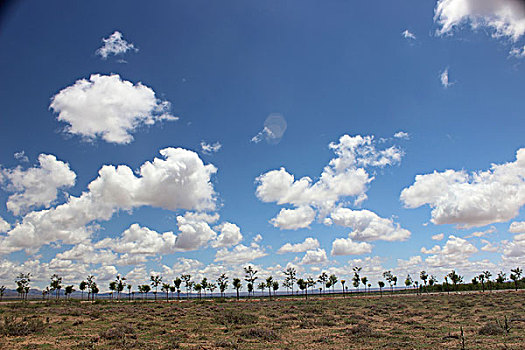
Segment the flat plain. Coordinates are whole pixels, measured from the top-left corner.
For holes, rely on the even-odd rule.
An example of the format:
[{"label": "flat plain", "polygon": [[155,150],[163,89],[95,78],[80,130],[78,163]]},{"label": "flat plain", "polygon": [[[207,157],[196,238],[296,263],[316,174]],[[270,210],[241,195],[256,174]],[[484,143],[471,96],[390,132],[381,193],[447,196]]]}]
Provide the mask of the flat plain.
[{"label": "flat plain", "polygon": [[525,291],[505,291],[501,292],[407,295],[382,293],[385,295],[333,297],[317,295],[309,298],[255,298],[238,301],[230,299],[150,301],[99,301],[94,303],[77,301],[21,302],[0,302],[0,349],[525,349]]}]

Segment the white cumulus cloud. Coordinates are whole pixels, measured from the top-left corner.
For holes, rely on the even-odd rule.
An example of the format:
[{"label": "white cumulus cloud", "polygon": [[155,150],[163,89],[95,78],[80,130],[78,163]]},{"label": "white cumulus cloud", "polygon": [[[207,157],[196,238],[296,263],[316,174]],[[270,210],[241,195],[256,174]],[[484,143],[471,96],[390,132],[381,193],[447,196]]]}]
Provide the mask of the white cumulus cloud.
[{"label": "white cumulus cloud", "polygon": [[43,206],[48,208],[58,196],[58,189],[74,186],[76,178],[76,174],[70,170],[69,164],[58,160],[54,155],[40,154],[38,159],[39,165],[25,170],[20,167],[10,169],[0,170],[3,176],[7,181],[7,190],[15,193],[8,198],[6,206],[13,214],[18,215],[23,213],[32,208]]},{"label": "white cumulus cloud", "polygon": [[229,250],[227,248],[223,248],[217,251],[214,262],[219,262],[221,261],[228,264],[244,264],[252,261],[258,258],[266,256],[268,254],[257,244],[253,242],[250,246],[246,246],[242,244],[236,245],[233,249]]},{"label": "white cumulus cloud", "polygon": [[212,246],[216,248],[223,247],[227,247],[235,245],[241,242],[243,238],[240,228],[236,224],[225,222],[218,226],[214,228],[220,231],[220,233],[217,237],[216,241],[212,243]]},{"label": "white cumulus cloud", "polygon": [[72,85],[62,90],[52,98],[50,108],[58,115],[57,119],[68,124],[65,131],[91,140],[100,137],[107,142],[121,144],[127,144],[134,140],[132,134],[139,126],[145,125],[149,126],[163,120],[171,121],[179,119],[169,114],[170,102],[158,100],[153,90],[141,83],[134,84],[120,78],[118,74],[108,75],[92,74],[89,79],[78,80]]},{"label": "white cumulus cloud", "polygon": [[102,38],[103,46],[99,48],[95,53],[105,59],[110,55],[115,55],[124,54],[129,51],[138,51],[138,49],[134,47],[133,43],[130,43],[123,39],[122,32],[116,31],[107,38]]},{"label": "white cumulus cloud", "polygon": [[520,0],[439,0],[436,6],[434,20],[440,27],[438,31],[439,35],[447,34],[451,33],[454,29],[460,27],[464,24],[469,24],[474,29],[486,27],[491,29],[493,37],[507,37],[515,41],[519,39],[525,32],[525,4]]},{"label": "white cumulus cloud", "polygon": [[517,216],[521,207],[525,204],[525,149],[519,149],[516,154],[516,161],[502,164],[493,164],[490,170],[476,172],[469,174],[465,171],[449,170],[416,176],[414,184],[403,190],[400,197],[407,208],[416,208],[428,204],[432,209],[432,217],[431,221],[435,224],[456,224],[463,228],[467,228],[486,225],[499,222],[505,222]]},{"label": "white cumulus cloud", "polygon": [[294,253],[305,252],[309,250],[313,250],[319,248],[319,242],[318,240],[314,238],[308,237],[303,242],[295,244],[287,243],[278,249],[277,254]]},{"label": "white cumulus cloud", "polygon": [[414,34],[407,29],[406,30],[401,33],[401,34],[405,39],[416,40],[416,38],[415,34]]},{"label": "white cumulus cloud", "polygon": [[509,228],[509,232],[514,233],[525,233],[525,222],[521,221],[523,222],[512,222]]},{"label": "white cumulus cloud", "polygon": [[315,218],[316,214],[314,210],[309,206],[301,206],[294,209],[282,209],[276,217],[270,220],[270,222],[273,226],[281,229],[294,230],[308,227],[312,223]]},{"label": "white cumulus cloud", "polygon": [[206,154],[210,154],[218,152],[222,147],[222,145],[218,142],[216,142],[212,144],[207,143],[204,141],[202,141],[200,145],[201,145],[201,151]]},{"label": "white cumulus cloud", "polygon": [[338,208],[333,211],[330,217],[334,224],[351,228],[353,231],[349,234],[349,238],[358,241],[375,241],[379,240],[390,241],[404,241],[410,237],[410,231],[401,228],[399,224],[394,223],[392,219],[381,218],[375,213],[368,210],[354,210],[347,208]]},{"label": "white cumulus cloud", "polygon": [[323,264],[327,262],[328,262],[326,251],[323,249],[318,249],[314,250],[307,250],[303,258],[300,263],[302,265]]},{"label": "white cumulus cloud", "polygon": [[372,245],[366,242],[355,242],[350,238],[339,238],[334,240],[332,244],[332,248],[331,255],[360,255],[364,254],[371,253],[372,249]]}]

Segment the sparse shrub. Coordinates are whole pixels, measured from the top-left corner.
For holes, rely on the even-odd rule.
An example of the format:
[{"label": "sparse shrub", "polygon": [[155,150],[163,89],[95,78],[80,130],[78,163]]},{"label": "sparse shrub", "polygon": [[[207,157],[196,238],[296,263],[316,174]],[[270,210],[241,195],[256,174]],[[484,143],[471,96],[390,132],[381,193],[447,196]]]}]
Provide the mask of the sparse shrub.
[{"label": "sparse shrub", "polygon": [[227,310],[217,316],[216,319],[217,323],[224,325],[233,325],[231,324],[238,325],[253,324],[258,321],[258,317],[256,315],[239,311]]},{"label": "sparse shrub", "polygon": [[3,321],[0,325],[0,334],[8,336],[25,336],[31,334],[38,333],[44,330],[45,326],[44,322],[39,318],[28,318],[24,317],[22,320],[18,320],[13,316],[5,316]]},{"label": "sparse shrub", "polygon": [[380,335],[371,329],[368,324],[364,323],[360,323],[355,326],[351,328],[347,329],[347,334],[352,336],[355,337],[376,337]]},{"label": "sparse shrub", "polygon": [[219,348],[234,349],[239,349],[239,346],[237,342],[236,341],[224,340],[220,340],[215,342],[215,346]]},{"label": "sparse shrub", "polygon": [[100,337],[104,339],[111,340],[120,339],[128,337],[134,339],[136,338],[134,329],[128,325],[124,325],[122,326],[109,328],[109,329],[100,333]]},{"label": "sparse shrub", "polygon": [[256,327],[257,328],[252,328],[244,330],[240,333],[240,336],[248,338],[255,338],[266,341],[271,341],[279,339],[279,338],[278,334],[274,331],[270,329],[266,328]]},{"label": "sparse shrub", "polygon": [[505,331],[500,326],[495,323],[488,323],[481,327],[478,333],[481,335],[501,335],[505,333]]}]

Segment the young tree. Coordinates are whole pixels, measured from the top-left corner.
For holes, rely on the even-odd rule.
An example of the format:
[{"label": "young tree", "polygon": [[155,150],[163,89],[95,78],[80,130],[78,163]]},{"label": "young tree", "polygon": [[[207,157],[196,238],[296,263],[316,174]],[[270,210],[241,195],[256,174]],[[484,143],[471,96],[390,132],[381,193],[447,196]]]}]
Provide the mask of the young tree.
[{"label": "young tree", "polygon": [[193,283],[191,280],[191,275],[189,274],[185,274],[181,275],[182,282],[183,281],[184,281],[186,290],[187,297],[187,301],[189,298],[189,292],[191,289],[193,285]]},{"label": "young tree", "polygon": [[389,284],[390,285],[392,294],[393,294],[393,287],[397,282],[397,277],[392,274],[390,270],[389,271],[385,271],[383,274],[383,276],[385,279]]},{"label": "young tree", "polygon": [[522,271],[523,270],[518,267],[515,269],[511,269],[510,279],[513,280],[513,281],[515,285],[515,289],[517,292],[518,288],[518,283],[521,277]]},{"label": "young tree", "polygon": [[318,281],[326,290],[326,284],[328,281],[328,274],[327,276],[326,272],[322,272],[322,274],[318,277]]},{"label": "young tree", "polygon": [[53,274],[51,277],[50,287],[53,292],[54,290],[56,299],[57,301],[59,298],[60,289],[62,288],[62,277],[60,277],[56,274]]},{"label": "young tree", "polygon": [[201,281],[201,285],[202,291],[204,292],[204,296],[206,299],[206,290],[208,286],[208,281],[206,277],[204,277]]},{"label": "young tree", "polygon": [[83,294],[85,289],[86,291],[87,283],[87,282],[83,280],[84,281],[81,281],[79,285],[79,289],[81,292],[81,300],[83,300]]},{"label": "young tree", "polygon": [[273,278],[274,277],[270,276],[268,278],[267,276],[266,282],[266,286],[268,290],[269,294],[269,297],[271,301],[271,290],[273,282]]},{"label": "young tree", "polygon": [[431,287],[432,288],[437,281],[436,277],[433,275],[431,275],[428,281],[429,287]]},{"label": "young tree", "polygon": [[3,284],[1,287],[0,285],[0,302],[2,301],[6,288]]},{"label": "young tree", "polygon": [[346,280],[342,279],[341,279],[340,283],[342,284],[343,296],[344,299],[345,297],[345,286]]},{"label": "young tree", "polygon": [[95,296],[99,293],[99,289],[96,283],[94,281],[91,288],[92,297],[92,301],[96,300],[95,299]]},{"label": "young tree", "polygon": [[176,288],[175,286],[170,285],[169,289],[171,294],[171,298],[173,299],[173,293],[175,293],[177,289]]},{"label": "young tree", "polygon": [[459,275],[454,271],[456,270],[452,270],[447,276],[449,277],[452,282],[454,286],[455,291],[457,291],[457,285],[462,283],[463,281],[463,277]]},{"label": "young tree", "polygon": [[380,290],[380,295],[382,298],[382,289],[385,285],[386,284],[382,281],[378,281],[378,283]]},{"label": "young tree", "polygon": [[180,287],[182,282],[181,278],[177,277],[174,281],[174,287],[176,288],[177,294],[177,299],[180,300]]},{"label": "young tree", "polygon": [[128,293],[128,301],[131,301],[132,291],[132,285],[128,283],[127,285]]},{"label": "young tree", "polygon": [[115,283],[116,282],[117,300],[119,300],[121,292],[123,291],[126,284],[124,281],[127,279],[118,275],[116,277]]},{"label": "young tree", "polygon": [[239,300],[239,291],[242,287],[241,280],[238,278],[234,278],[233,281],[233,286],[236,290],[237,300]]},{"label": "young tree", "polygon": [[224,296],[225,290],[227,289],[228,283],[228,278],[225,273],[222,273],[217,280],[217,284],[218,284],[221,295],[221,298],[225,297]]},{"label": "young tree", "polygon": [[305,280],[301,278],[297,280],[297,285],[299,286],[300,290],[304,291],[306,290],[305,294],[306,300],[308,299],[307,288],[307,284]]},{"label": "young tree", "polygon": [[477,276],[476,276],[472,278],[471,282],[473,286],[473,289],[477,289],[479,287],[477,287],[479,283]]},{"label": "young tree", "polygon": [[261,296],[264,296],[264,289],[266,289],[266,283],[262,282],[260,282],[257,287],[260,291],[261,289]]},{"label": "young tree", "polygon": [[365,287],[365,294],[366,292],[366,285],[367,287],[368,278],[366,276],[362,276],[364,277],[361,277],[361,281],[362,283]]},{"label": "young tree", "polygon": [[405,290],[406,292],[407,288],[411,286],[413,282],[412,278],[411,278],[410,274],[408,274],[405,280]]},{"label": "young tree", "polygon": [[65,293],[66,299],[69,299],[69,295],[70,297],[71,295],[75,290],[73,285],[69,285],[65,287]]},{"label": "young tree", "polygon": [[492,285],[492,283],[490,279],[492,277],[492,273],[491,272],[487,270],[488,271],[483,271],[484,279],[486,280],[487,286],[490,292]]},{"label": "young tree", "polygon": [[505,273],[502,271],[501,270],[498,274],[497,279],[496,277],[496,282],[499,284],[503,284],[505,282],[506,278],[506,273]]},{"label": "young tree", "polygon": [[353,285],[356,289],[358,293],[359,291],[359,286],[361,282],[360,275],[359,276],[361,269],[362,271],[362,267],[357,267],[357,266],[353,268],[353,271],[354,275],[352,279],[353,281]]},{"label": "young tree", "polygon": [[22,300],[27,300],[27,297],[29,289],[30,277],[30,273],[24,274],[25,273],[21,273],[16,277],[15,282],[17,286],[17,289],[16,289],[20,296]]},{"label": "young tree", "polygon": [[425,290],[426,292],[427,281],[428,277],[429,277],[426,271],[424,271],[424,270],[420,272],[420,279],[424,282]]},{"label": "young tree", "polygon": [[94,281],[94,276],[92,275],[88,275],[86,281],[86,283],[88,291],[88,301],[90,300],[90,296],[92,292],[92,288],[95,282]]},{"label": "young tree", "polygon": [[218,286],[214,283],[208,283],[207,289],[210,291],[210,297],[213,297],[213,292],[217,287]]},{"label": "young tree", "polygon": [[201,299],[201,297],[202,285],[199,283],[195,283],[193,287],[196,292],[198,293],[199,299]]},{"label": "young tree", "polygon": [[111,299],[113,299],[113,293],[117,291],[117,282],[115,281],[113,281],[109,283],[109,288],[111,292],[110,291]]},{"label": "young tree", "polygon": [[169,301],[169,296],[170,284],[168,283],[162,283],[161,291],[164,291],[166,294],[166,301]]},{"label": "young tree", "polygon": [[258,277],[256,275],[258,271],[253,269],[253,268],[250,264],[248,267],[244,267],[245,275],[245,281],[249,283],[247,285],[248,291],[248,295],[253,292],[253,290],[254,284]]},{"label": "young tree", "polygon": [[337,284],[338,280],[337,276],[335,274],[331,274],[329,277],[329,281],[332,288],[332,290],[335,294],[335,285]]},{"label": "young tree", "polygon": [[248,295],[252,294],[254,290],[254,284],[252,283],[247,283],[247,287]]},{"label": "young tree", "polygon": [[155,302],[157,299],[158,286],[162,283],[162,277],[159,275],[152,275],[150,276],[151,286],[155,288],[154,294]]},{"label": "young tree", "polygon": [[286,275],[285,283],[286,281],[287,285],[291,290],[292,296],[293,294],[293,287],[294,285],[297,280],[296,275],[296,269],[291,267],[290,267],[285,270],[284,273],[285,277]]},{"label": "young tree", "polygon": [[146,300],[147,298],[148,291],[149,293],[151,289],[150,285],[146,284],[145,284],[141,286],[140,286],[142,290],[142,294],[143,292]]},{"label": "young tree", "polygon": [[313,295],[313,289],[316,283],[316,281],[312,278],[314,277],[308,277],[306,281],[307,284],[307,288],[311,288],[312,292]]},{"label": "young tree", "polygon": [[277,281],[273,281],[272,286],[274,296],[275,296],[277,291],[279,288],[279,282]]}]

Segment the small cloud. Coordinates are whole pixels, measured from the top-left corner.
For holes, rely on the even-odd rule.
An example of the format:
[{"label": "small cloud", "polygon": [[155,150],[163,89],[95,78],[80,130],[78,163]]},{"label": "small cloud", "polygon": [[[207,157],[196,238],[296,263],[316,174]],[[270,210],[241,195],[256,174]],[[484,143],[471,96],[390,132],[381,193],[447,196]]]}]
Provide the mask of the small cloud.
[{"label": "small cloud", "polygon": [[399,131],[394,134],[394,138],[409,140],[410,139],[410,135],[407,133],[403,131]]},{"label": "small cloud", "polygon": [[261,241],[263,238],[260,234],[257,234],[253,239],[253,241],[257,243]]},{"label": "small cloud", "polygon": [[218,142],[213,143],[215,144],[209,144],[204,141],[201,141],[201,149],[203,153],[208,154],[215,153],[219,151],[222,147],[222,145]]},{"label": "small cloud", "polygon": [[441,83],[444,88],[447,88],[453,85],[454,83],[449,80],[449,75],[448,68],[447,68],[441,73],[440,77]]},{"label": "small cloud", "polygon": [[116,30],[111,36],[107,38],[103,38],[102,41],[104,45],[96,51],[96,54],[102,57],[102,59],[106,59],[110,55],[116,55],[123,54],[130,50],[137,52],[138,50],[132,43],[128,43],[127,41],[123,39],[122,33]]},{"label": "small cloud", "polygon": [[405,38],[411,40],[416,40],[416,38],[415,34],[411,33],[408,29],[404,31],[400,34]]},{"label": "small cloud", "polygon": [[444,236],[444,234],[442,233],[434,235],[430,238],[432,238],[432,240],[439,241],[443,240]]},{"label": "small cloud", "polygon": [[525,46],[521,47],[514,47],[510,50],[509,55],[516,58],[525,58]]},{"label": "small cloud", "polygon": [[14,153],[14,158],[22,162],[28,162],[29,160],[27,156],[25,155],[25,151],[22,150],[22,151]]},{"label": "small cloud", "polygon": [[281,114],[275,113],[271,113],[266,119],[264,123],[264,127],[258,134],[251,138],[251,142],[257,143],[261,142],[264,138],[269,144],[278,144],[282,138],[287,128],[287,122]]}]

